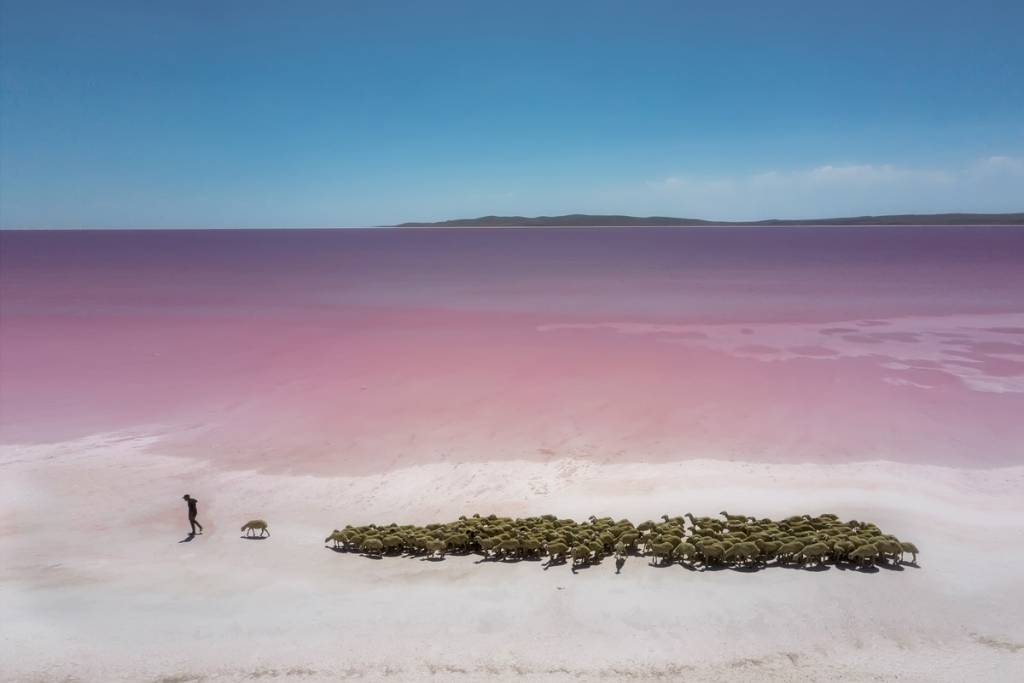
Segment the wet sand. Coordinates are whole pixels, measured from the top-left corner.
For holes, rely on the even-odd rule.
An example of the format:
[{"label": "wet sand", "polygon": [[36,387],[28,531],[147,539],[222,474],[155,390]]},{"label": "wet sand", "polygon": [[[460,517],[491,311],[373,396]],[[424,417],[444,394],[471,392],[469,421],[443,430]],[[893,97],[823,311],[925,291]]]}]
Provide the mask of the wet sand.
[{"label": "wet sand", "polygon": [[971,228],[508,230],[72,232],[0,234],[4,257],[0,275],[0,443],[60,441],[104,432],[145,429],[172,434],[161,452],[216,460],[225,466],[328,475],[378,472],[430,462],[486,462],[571,456],[599,462],[667,462],[713,456],[753,462],[841,462],[881,460],[984,468],[1020,464],[1024,407],[1024,228]]}]

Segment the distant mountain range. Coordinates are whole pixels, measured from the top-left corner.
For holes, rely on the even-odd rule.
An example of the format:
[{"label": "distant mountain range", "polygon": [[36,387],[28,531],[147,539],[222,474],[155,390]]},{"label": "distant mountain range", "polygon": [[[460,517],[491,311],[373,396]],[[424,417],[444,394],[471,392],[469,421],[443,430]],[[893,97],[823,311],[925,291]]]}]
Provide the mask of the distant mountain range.
[{"label": "distant mountain range", "polygon": [[648,217],[578,214],[530,217],[516,216],[488,216],[432,222],[409,222],[390,227],[557,227],[616,226],[629,227],[652,226],[753,226],[798,225],[850,226],[893,225],[1024,225],[1024,213],[945,213],[941,214],[909,214],[792,220],[778,219],[755,221],[711,221],[699,219],[654,216]]}]

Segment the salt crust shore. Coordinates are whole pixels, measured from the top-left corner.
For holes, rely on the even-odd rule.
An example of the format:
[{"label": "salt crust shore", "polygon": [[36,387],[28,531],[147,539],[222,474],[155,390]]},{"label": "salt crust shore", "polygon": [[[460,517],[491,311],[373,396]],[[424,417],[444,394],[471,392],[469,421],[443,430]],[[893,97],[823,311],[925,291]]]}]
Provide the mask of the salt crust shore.
[{"label": "salt crust shore", "polygon": [[[159,455],[161,438],[103,434],[60,444],[0,447],[0,678],[12,681],[150,681],[519,680],[1011,681],[1024,666],[1024,588],[1019,580],[1024,551],[1024,467],[972,470],[878,462],[831,465],[772,465],[700,459],[667,464],[597,464],[577,459],[422,465],[365,477],[281,475],[225,470],[215,463]],[[775,568],[754,573],[655,568],[634,557],[617,577],[610,561],[573,573],[565,565],[545,570],[540,562],[475,564],[475,555],[433,562],[404,558],[370,559],[327,551],[320,540],[335,526],[371,522],[425,523],[466,514],[613,516],[639,521],[665,514],[713,514],[722,509],[759,516],[827,512],[873,522],[921,547],[920,567],[864,573],[833,568],[820,572]],[[206,533],[186,543],[183,492],[197,496]],[[263,541],[240,541],[238,527],[251,516],[267,518],[273,536]]]}]

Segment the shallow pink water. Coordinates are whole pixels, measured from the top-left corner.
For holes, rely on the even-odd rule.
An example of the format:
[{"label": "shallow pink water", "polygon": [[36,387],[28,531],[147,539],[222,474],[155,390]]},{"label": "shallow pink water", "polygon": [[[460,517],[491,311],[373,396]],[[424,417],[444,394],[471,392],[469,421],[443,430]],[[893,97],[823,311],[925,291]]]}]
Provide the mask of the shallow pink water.
[{"label": "shallow pink water", "polygon": [[1024,462],[1024,230],[1008,228],[758,229],[0,232],[0,439],[5,442],[67,439],[99,431],[128,430],[167,433],[163,451],[209,457],[224,464],[316,473],[364,472],[422,462],[575,456],[604,461],[656,461],[700,457],[761,461],[840,462],[879,459],[984,467]]}]

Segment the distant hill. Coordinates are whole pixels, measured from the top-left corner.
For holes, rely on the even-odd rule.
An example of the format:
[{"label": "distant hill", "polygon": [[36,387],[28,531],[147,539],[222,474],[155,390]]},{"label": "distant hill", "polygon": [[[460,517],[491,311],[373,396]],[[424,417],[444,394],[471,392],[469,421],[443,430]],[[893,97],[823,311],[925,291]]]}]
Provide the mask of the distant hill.
[{"label": "distant hill", "polygon": [[488,216],[432,222],[409,222],[390,227],[531,227],[610,226],[634,227],[647,226],[760,226],[783,225],[866,225],[1024,225],[1024,213],[981,214],[977,213],[945,213],[941,214],[909,214],[792,220],[778,219],[755,221],[711,221],[699,219],[654,216],[648,217],[578,214],[530,217],[516,216]]}]

